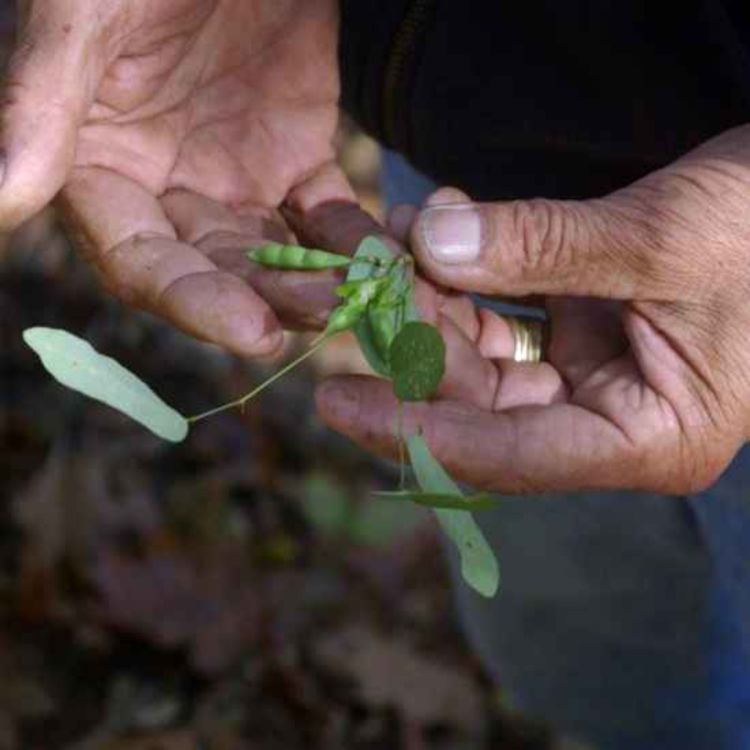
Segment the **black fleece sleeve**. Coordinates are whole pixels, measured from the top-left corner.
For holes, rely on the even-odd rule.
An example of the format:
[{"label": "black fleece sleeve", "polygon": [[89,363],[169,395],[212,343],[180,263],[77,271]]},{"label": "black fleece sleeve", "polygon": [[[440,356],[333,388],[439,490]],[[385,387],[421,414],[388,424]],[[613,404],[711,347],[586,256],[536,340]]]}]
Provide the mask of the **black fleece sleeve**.
[{"label": "black fleece sleeve", "polygon": [[385,71],[388,64],[394,42],[410,5],[410,0],[382,0],[375,2],[368,0],[341,0],[341,22],[340,57],[342,80],[342,103],[345,110],[354,117],[361,126],[376,137],[382,139],[382,105]]},{"label": "black fleece sleeve", "polygon": [[611,191],[670,161],[702,141],[734,125],[750,121],[750,17],[745,0],[684,0],[679,4],[641,0],[596,3],[589,0],[525,0],[516,3],[493,0],[342,0],[341,59],[345,108],[378,140],[404,153],[415,166],[440,183],[457,185],[480,199],[515,197],[587,197]]}]

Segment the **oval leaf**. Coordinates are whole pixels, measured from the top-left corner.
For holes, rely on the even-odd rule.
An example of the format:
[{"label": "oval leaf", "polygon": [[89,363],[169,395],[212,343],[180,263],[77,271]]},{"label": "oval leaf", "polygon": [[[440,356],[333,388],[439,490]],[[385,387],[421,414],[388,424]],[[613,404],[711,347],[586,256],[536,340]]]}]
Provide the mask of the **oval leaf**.
[{"label": "oval leaf", "polygon": [[421,322],[411,322],[404,325],[394,339],[391,346],[389,360],[395,396],[404,401],[423,401],[432,396],[438,387],[445,371],[445,344],[440,333],[434,326]]},{"label": "oval leaf", "polygon": [[[467,584],[483,596],[490,598],[498,591],[500,576],[499,567],[494,553],[470,512],[458,510],[433,509],[446,535],[454,542],[460,555],[462,575]],[[419,434],[407,438],[407,446],[412,466],[419,484],[423,492],[454,496],[458,499],[462,497],[462,493],[440,464],[432,455],[424,439]]]},{"label": "oval leaf", "polygon": [[44,366],[55,379],[65,386],[106,404],[120,411],[146,427],[159,437],[174,442],[183,441],[188,432],[188,424],[185,418],[164,402],[142,381],[112,358],[100,354],[86,341],[64,330],[40,327],[26,329],[23,334],[24,341],[38,354]]}]

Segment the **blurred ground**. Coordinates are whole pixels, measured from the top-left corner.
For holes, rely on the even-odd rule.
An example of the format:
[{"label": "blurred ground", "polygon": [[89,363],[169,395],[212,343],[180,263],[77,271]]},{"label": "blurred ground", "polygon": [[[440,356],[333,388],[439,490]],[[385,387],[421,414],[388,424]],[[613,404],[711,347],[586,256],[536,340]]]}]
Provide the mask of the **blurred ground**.
[{"label": "blurred ground", "polygon": [[[202,425],[184,445],[168,447],[122,417],[56,386],[21,342],[20,331],[33,324],[68,328],[134,369],[170,401],[189,414],[234,397],[264,375],[263,369],[192,341],[147,316],[128,311],[101,293],[84,265],[77,260],[48,212],[8,240],[0,258],[0,671],[0,750],[234,750],[486,748],[531,750],[551,747],[544,731],[501,714],[498,693],[488,685],[460,635],[433,525],[422,511],[368,501],[370,489],[394,486],[397,472],[322,428],[313,413],[310,395],[317,369],[356,367],[350,347],[342,343],[312,367],[286,379],[243,413],[225,414]],[[377,213],[377,148],[349,129],[342,136],[342,158],[367,205]],[[7,48],[10,20],[7,7],[0,9],[0,28]]]}]

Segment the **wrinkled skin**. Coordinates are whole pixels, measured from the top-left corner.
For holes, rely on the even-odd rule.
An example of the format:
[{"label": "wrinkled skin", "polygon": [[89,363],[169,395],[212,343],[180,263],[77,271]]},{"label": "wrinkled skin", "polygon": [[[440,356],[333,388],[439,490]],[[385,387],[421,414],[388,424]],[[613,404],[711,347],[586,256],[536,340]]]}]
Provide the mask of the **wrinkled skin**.
[{"label": "wrinkled skin", "polygon": [[[412,226],[411,244],[424,274],[449,288],[499,295],[545,295],[552,326],[547,362],[536,365],[492,361],[508,354],[507,338],[488,317],[477,349],[454,341],[450,360],[454,363],[437,402],[406,408],[407,429],[423,428],[435,454],[455,476],[477,486],[511,493],[590,488],[639,488],[677,494],[697,491],[711,485],[747,439],[750,427],[750,125],[719,136],[670,166],[602,199],[579,202],[521,201],[473,206],[466,196],[450,189],[438,192]],[[369,449],[395,455],[393,428],[397,407],[387,387],[368,379],[341,378],[323,385],[317,398],[325,420]],[[481,241],[479,256],[460,263],[434,252],[437,222],[447,222],[455,245],[457,234],[456,216],[477,208]],[[465,204],[440,211],[438,203]]]},{"label": "wrinkled skin", "polygon": [[11,229],[45,205],[60,189],[65,218],[80,247],[100,273],[107,287],[127,302],[157,312],[185,330],[242,354],[269,354],[280,346],[282,335],[276,315],[246,281],[251,279],[241,250],[265,237],[285,238],[275,210],[284,202],[302,209],[328,200],[353,201],[353,193],[335,164],[332,143],[337,121],[338,77],[336,62],[337,10],[334,0],[34,0],[23,3],[18,47],[10,67],[2,113],[5,174],[0,190],[0,228]]},{"label": "wrinkled skin", "polygon": [[[109,288],[127,302],[156,312],[190,333],[244,355],[272,354],[281,344],[281,324],[321,327],[332,305],[335,274],[269,273],[249,266],[243,249],[266,238],[287,239],[291,228],[309,244],[349,253],[363,236],[382,230],[356,206],[351,189],[334,163],[332,141],[337,117],[336,2],[327,0],[28,0],[2,109],[4,163],[0,162],[0,228],[11,229],[48,203],[62,189],[61,206],[72,233]],[[425,319],[439,325],[448,345],[448,371],[436,401],[406,408],[407,429],[422,428],[435,454],[457,478],[505,493],[615,486],[685,493],[710,485],[747,438],[750,419],[750,128],[743,127],[717,138],[675,164],[609,196],[586,202],[520,201],[480,206],[482,244],[480,257],[462,264],[438,262],[428,239],[441,202],[470,204],[465,194],[441,190],[419,216],[405,208],[391,216],[390,232],[412,248],[428,281],[419,280],[418,301]],[[368,448],[393,456],[396,408],[389,385],[369,378],[336,378],[320,387],[317,400],[324,420]],[[548,362],[538,365],[513,363],[511,330],[501,317],[477,309],[460,290],[507,296],[544,295],[552,323]]]}]

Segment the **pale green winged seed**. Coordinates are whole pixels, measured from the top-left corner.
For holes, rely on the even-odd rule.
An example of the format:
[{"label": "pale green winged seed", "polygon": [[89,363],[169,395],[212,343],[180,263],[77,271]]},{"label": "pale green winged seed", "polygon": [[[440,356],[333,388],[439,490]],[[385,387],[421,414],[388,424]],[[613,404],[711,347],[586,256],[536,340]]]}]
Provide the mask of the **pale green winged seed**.
[{"label": "pale green winged seed", "polygon": [[188,433],[188,424],[184,417],[163,401],[142,381],[112,358],[100,354],[86,341],[64,330],[41,327],[35,327],[23,331],[24,341],[37,353],[48,372],[63,385],[117,409],[141,424],[163,439],[174,442],[183,441]]},{"label": "pale green winged seed", "polygon": [[[457,547],[460,556],[462,575],[467,584],[483,596],[490,598],[494,596],[499,586],[500,577],[498,564],[494,553],[470,512],[458,510],[433,509],[444,531]],[[453,495],[462,498],[462,493],[440,464],[432,455],[424,439],[418,435],[413,435],[406,440],[411,463],[422,492]]]}]

